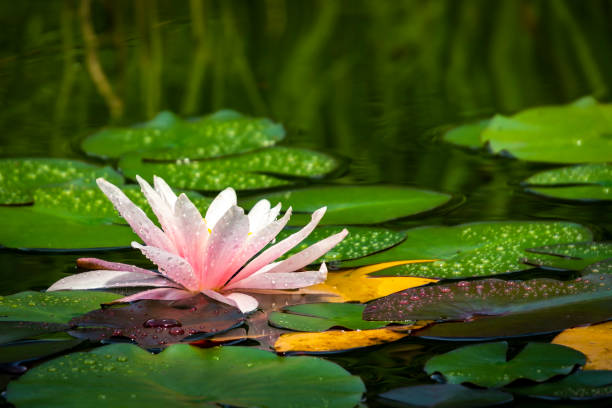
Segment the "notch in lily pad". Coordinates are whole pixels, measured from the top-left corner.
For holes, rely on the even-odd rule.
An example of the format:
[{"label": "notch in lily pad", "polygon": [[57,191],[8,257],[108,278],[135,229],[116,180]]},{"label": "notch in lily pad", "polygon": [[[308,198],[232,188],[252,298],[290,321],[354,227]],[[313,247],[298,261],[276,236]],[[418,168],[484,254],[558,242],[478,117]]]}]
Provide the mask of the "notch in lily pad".
[{"label": "notch in lily pad", "polygon": [[612,259],[612,242],[580,242],[575,243],[551,245],[527,249],[527,259],[523,262],[540,267],[564,270],[574,270],[578,271],[582,270],[588,266],[608,259]]}]

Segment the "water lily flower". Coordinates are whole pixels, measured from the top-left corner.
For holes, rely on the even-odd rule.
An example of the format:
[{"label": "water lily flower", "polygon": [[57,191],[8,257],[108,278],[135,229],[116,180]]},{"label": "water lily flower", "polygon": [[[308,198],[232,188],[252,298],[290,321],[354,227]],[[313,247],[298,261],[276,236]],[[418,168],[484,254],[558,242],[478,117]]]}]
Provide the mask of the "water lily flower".
[{"label": "water lily flower", "polygon": [[256,299],[244,293],[248,291],[298,289],[326,281],[327,271],[324,262],[318,271],[300,271],[339,243],[349,233],[345,230],[322,240],[282,261],[275,261],[305,239],[314,229],[326,211],[325,206],[314,212],[310,222],[300,230],[281,241],[264,249],[286,225],[291,215],[291,207],[278,219],[281,203],[272,208],[268,200],[259,200],[247,214],[237,204],[236,192],[231,188],[225,189],[213,200],[204,218],[185,194],[176,195],[162,178],[154,177],[154,188],[141,177],[136,178],[160,224],[160,228],[116,186],[100,178],[96,182],[144,244],[132,242],[132,247],[139,249],[145,256],[158,266],[158,272],[124,264],[94,259],[80,260],[100,269],[70,276],[57,281],[47,290],[97,289],[127,287],[154,287],[119,300],[123,302],[145,299],[175,300],[192,296],[199,292],[219,301],[238,307],[243,312],[253,311],[259,305]]}]

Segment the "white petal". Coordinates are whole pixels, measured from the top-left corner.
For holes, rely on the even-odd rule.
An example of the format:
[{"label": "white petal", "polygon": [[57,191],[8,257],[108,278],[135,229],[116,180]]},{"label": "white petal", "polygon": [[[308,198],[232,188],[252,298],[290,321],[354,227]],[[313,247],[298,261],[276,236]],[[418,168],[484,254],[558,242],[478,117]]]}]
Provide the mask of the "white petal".
[{"label": "white petal", "polygon": [[131,202],[127,196],[117,187],[101,178],[96,180],[99,187],[109,199],[122,216],[128,223],[137,235],[148,245],[155,246],[171,252],[176,250],[173,243],[170,240],[146,215],[141,209]]},{"label": "white petal", "polygon": [[172,190],[164,180],[160,177],[154,176],[154,187],[157,192],[167,204],[170,208],[174,208],[177,198],[176,194]]},{"label": "white petal", "polygon": [[255,233],[268,224],[268,215],[270,211],[270,202],[264,199],[257,202],[253,207],[248,214],[250,232]]},{"label": "white petal", "polygon": [[79,258],[76,262],[78,267],[85,269],[94,270],[110,270],[117,271],[132,272],[155,276],[159,276],[160,275],[156,272],[133,265],[115,262],[106,261],[101,259],[95,258]]},{"label": "white petal", "polygon": [[322,207],[313,213],[311,220],[308,224],[299,231],[293,234],[282,241],[264,251],[264,252],[255,258],[241,270],[233,280],[234,282],[246,278],[256,272],[260,269],[278,258],[297,245],[309,235],[314,229],[324,215],[327,207]]},{"label": "white petal", "polygon": [[63,278],[53,284],[47,291],[68,290],[78,290],[111,288],[126,287],[145,287],[149,286],[154,287],[177,287],[178,285],[161,276],[150,276],[134,272],[99,270],[80,273]]},{"label": "white petal", "polygon": [[253,311],[257,308],[258,304],[257,300],[251,296],[241,293],[229,293],[226,297],[235,302],[237,307],[243,313],[247,313]]},{"label": "white petal", "polygon": [[123,303],[149,299],[152,300],[178,300],[194,296],[194,293],[183,289],[167,288],[158,288],[144,291],[116,300],[111,303]]},{"label": "white petal", "polygon": [[223,216],[212,231],[207,243],[203,256],[202,265],[202,276],[199,277],[200,283],[200,289],[207,288],[209,289],[221,287],[234,273],[230,268],[235,256],[239,254],[242,246],[248,235],[249,225],[248,218],[240,207],[232,206]]},{"label": "white petal", "polygon": [[[271,208],[271,209],[268,214],[268,223],[275,221],[280,212],[281,208],[281,203],[278,203],[275,207]],[[290,206],[289,209],[291,208]]]},{"label": "white petal", "polygon": [[308,265],[316,260],[326,253],[344,239],[349,232],[344,228],[341,232],[328,237],[293,255],[287,259],[278,263],[274,268],[270,269],[267,273],[272,274],[290,272],[298,270]]},{"label": "white petal", "polygon": [[211,204],[208,209],[205,217],[207,224],[209,228],[213,229],[215,225],[228,210],[233,206],[237,205],[237,199],[235,191],[232,188],[228,187],[220,193],[216,197]]},{"label": "white petal", "polygon": [[161,226],[176,248],[179,249],[181,245],[178,238],[179,232],[175,224],[173,207],[170,207],[166,201],[152,188],[146,180],[137,175],[136,179],[139,184],[144,195],[153,211],[157,217]]},{"label": "white petal", "polygon": [[249,289],[296,289],[314,285],[325,281],[327,277],[327,268],[323,262],[319,271],[292,272],[286,273],[262,273],[253,275],[235,284],[231,289],[240,289],[244,290]]},{"label": "white petal", "polygon": [[135,242],[132,242],[132,246],[138,249],[149,259],[159,267],[160,273],[169,279],[178,283],[188,289],[192,290],[196,290],[199,285],[192,267],[185,259],[178,256],[155,247],[147,246],[143,246]]}]

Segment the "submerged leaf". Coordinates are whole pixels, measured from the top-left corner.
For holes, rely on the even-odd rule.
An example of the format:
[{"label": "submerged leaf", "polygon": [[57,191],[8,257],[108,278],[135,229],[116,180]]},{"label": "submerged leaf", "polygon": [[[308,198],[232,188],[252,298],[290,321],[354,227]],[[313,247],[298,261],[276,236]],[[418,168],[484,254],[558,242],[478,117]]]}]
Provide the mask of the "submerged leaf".
[{"label": "submerged leaf", "polygon": [[554,338],[553,343],[567,346],[580,351],[586,355],[587,360],[584,370],[612,370],[612,351],[609,347],[612,342],[612,322],[608,322],[591,326],[574,328],[565,330]]},{"label": "submerged leaf", "polygon": [[578,224],[563,222],[545,222],[505,221],[503,222],[480,222],[450,226],[435,226],[410,229],[406,231],[406,239],[400,244],[391,249],[374,255],[343,263],[343,266],[356,266],[371,263],[423,258],[440,259],[436,262],[398,266],[382,270],[373,275],[378,276],[416,276],[436,278],[455,278],[490,275],[528,269],[521,261],[525,249],[543,245],[592,240],[592,234],[587,228]]},{"label": "submerged leaf", "polygon": [[474,280],[409,289],[369,303],[364,312],[364,320],[445,320],[450,322],[435,324],[413,333],[417,336],[445,339],[481,339],[518,336],[531,334],[552,332],[579,325],[604,321],[612,318],[612,274],[592,274],[570,281],[560,281],[542,278],[523,281],[507,281],[495,279]]},{"label": "submerged leaf", "polygon": [[114,337],[125,337],[129,338],[144,348],[162,348],[170,344],[179,342],[188,337],[197,333],[205,333],[211,335],[228,330],[244,322],[244,315],[235,308],[208,298],[200,293],[193,297],[174,301],[152,300],[143,300],[129,304],[95,310],[71,320],[70,324],[74,327],[70,333],[76,337],[97,341],[104,340]]},{"label": "submerged leaf", "polygon": [[425,370],[429,375],[439,371],[449,383],[458,384],[466,382],[485,387],[501,387],[521,378],[529,379],[540,382],[557,375],[570,373],[576,365],[583,365],[586,357],[580,352],[567,347],[544,343],[529,343],[515,356],[507,361],[508,343],[504,342],[497,342],[465,346],[431,358],[425,365]]},{"label": "submerged leaf", "polygon": [[287,185],[294,183],[286,177],[320,177],[334,170],[338,164],[334,158],[323,153],[302,149],[283,147],[275,147],[232,156],[203,160],[148,161],[140,154],[131,154],[123,157],[118,164],[125,176],[134,180],[137,174],[151,182],[154,175],[161,177],[169,184],[181,189],[210,190],[221,190],[229,186],[239,190],[257,189]]},{"label": "submerged leaf", "polygon": [[72,182],[77,182],[81,185],[94,185],[95,178],[102,177],[116,184],[123,184],[123,177],[109,167],[102,167],[75,160],[44,158],[17,158],[0,160],[0,205],[29,204],[35,202],[34,191],[42,187],[52,187]]},{"label": "submerged leaf", "polygon": [[412,407],[437,408],[469,408],[486,407],[511,402],[513,398],[512,394],[496,390],[482,389],[474,389],[456,384],[425,384],[394,389],[378,395],[385,399],[405,404]]},{"label": "submerged leaf", "polygon": [[197,119],[186,121],[167,111],[159,113],[154,119],[137,127],[110,128],[104,129],[88,137],[82,144],[83,150],[90,155],[116,158],[128,153],[145,151],[145,158],[165,159],[194,158],[207,158],[239,153],[272,145],[284,138],[285,132],[281,125],[264,118],[255,118],[244,116],[234,111],[224,110]]},{"label": "submerged leaf", "polygon": [[541,172],[534,175],[525,180],[523,184],[527,186],[527,191],[545,196],[569,200],[612,200],[612,165],[604,163],[594,163],[554,169]]},{"label": "submerged leaf", "polygon": [[365,389],[362,381],[334,363],[311,357],[279,357],[270,352],[244,347],[225,347],[202,349],[187,345],[174,345],[155,355],[130,344],[116,344],[97,348],[92,351],[69,354],[39,365],[8,385],[6,397],[9,402],[20,407],[66,408],[81,406],[85,400],[90,408],[131,406],[192,408],[224,405],[251,407],[285,408],[289,406],[297,408],[323,407],[336,408],[351,408],[358,404]]},{"label": "submerged leaf", "polygon": [[384,329],[377,329],[352,331],[336,330],[321,332],[287,333],[281,335],[274,345],[275,351],[280,353],[295,352],[325,352],[342,351],[372,346],[385,343],[396,341],[407,336],[408,334],[382,328]]}]

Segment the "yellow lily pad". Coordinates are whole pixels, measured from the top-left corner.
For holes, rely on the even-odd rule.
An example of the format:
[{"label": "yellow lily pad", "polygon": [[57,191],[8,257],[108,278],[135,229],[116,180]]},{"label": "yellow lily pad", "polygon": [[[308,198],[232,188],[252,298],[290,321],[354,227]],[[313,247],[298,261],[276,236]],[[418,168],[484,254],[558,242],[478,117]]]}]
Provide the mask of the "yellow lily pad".
[{"label": "yellow lily pad", "polygon": [[326,282],[309,287],[311,291],[328,293],[333,294],[324,301],[333,302],[349,302],[353,301],[362,302],[367,302],[399,291],[439,281],[436,279],[413,277],[370,277],[368,274],[384,269],[399,265],[411,263],[417,263],[432,262],[435,260],[404,260],[377,264],[349,270],[329,273]]},{"label": "yellow lily pad", "polygon": [[605,323],[584,327],[573,328],[565,330],[553,339],[553,343],[567,346],[580,351],[588,358],[583,370],[612,370],[612,322]]}]

